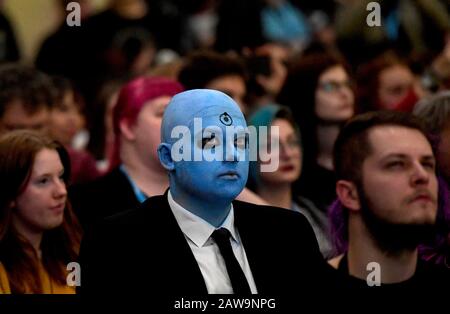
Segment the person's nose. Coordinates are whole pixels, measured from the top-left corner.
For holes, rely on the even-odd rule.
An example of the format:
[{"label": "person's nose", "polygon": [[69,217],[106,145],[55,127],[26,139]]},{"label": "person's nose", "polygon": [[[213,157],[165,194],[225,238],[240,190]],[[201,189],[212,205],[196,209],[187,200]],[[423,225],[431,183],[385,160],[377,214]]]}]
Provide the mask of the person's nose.
[{"label": "person's nose", "polygon": [[292,143],[288,141],[286,142],[280,140],[279,145],[280,158],[283,159],[288,159],[296,157],[300,152],[301,154],[301,149],[298,143]]},{"label": "person's nose", "polygon": [[346,84],[341,84],[339,88],[339,94],[342,98],[349,99],[353,98],[353,91],[350,85]]},{"label": "person's nose", "polygon": [[59,178],[57,178],[55,182],[54,189],[53,193],[54,197],[58,199],[63,198],[67,196],[67,191],[65,182],[61,179]]},{"label": "person's nose", "polygon": [[419,162],[415,162],[413,166],[413,168],[411,178],[411,182],[413,186],[422,185],[426,185],[428,184],[430,180],[430,176],[434,174],[429,171]]},{"label": "person's nose", "polygon": [[291,158],[292,153],[291,149],[288,144],[280,141],[279,144],[279,155],[281,160],[287,160]]},{"label": "person's nose", "polygon": [[72,126],[76,126],[77,122],[78,122],[78,118],[76,114],[77,113],[69,113],[66,122]]},{"label": "person's nose", "polygon": [[224,161],[237,161],[238,159],[238,151],[233,142],[232,141],[228,141],[225,143],[224,152]]}]

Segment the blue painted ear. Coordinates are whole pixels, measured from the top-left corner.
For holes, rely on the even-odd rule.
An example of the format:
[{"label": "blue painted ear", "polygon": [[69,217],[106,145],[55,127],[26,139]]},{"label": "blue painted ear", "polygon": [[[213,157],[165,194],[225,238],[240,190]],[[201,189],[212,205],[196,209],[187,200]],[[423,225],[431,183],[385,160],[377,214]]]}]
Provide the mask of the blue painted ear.
[{"label": "blue painted ear", "polygon": [[167,143],[160,143],[157,150],[159,159],[161,164],[165,169],[169,171],[174,170],[175,167],[174,162],[172,158],[171,151],[172,145],[171,145]]}]

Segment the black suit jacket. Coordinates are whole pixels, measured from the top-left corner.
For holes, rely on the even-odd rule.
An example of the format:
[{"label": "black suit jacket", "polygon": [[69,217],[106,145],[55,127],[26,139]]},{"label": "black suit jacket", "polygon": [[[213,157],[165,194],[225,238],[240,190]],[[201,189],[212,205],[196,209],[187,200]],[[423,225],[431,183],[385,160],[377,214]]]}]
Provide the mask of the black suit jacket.
[{"label": "black suit jacket", "polygon": [[[162,296],[180,296],[207,295],[207,289],[197,262],[169,206],[166,192],[165,196],[156,196],[148,199],[139,208],[108,218],[100,223],[83,239],[80,256],[82,275],[80,291],[83,295],[102,296],[120,295],[127,300],[132,297],[134,302],[155,298],[154,302],[164,302]],[[313,231],[305,217],[300,214],[283,209],[234,201],[235,225],[240,235],[259,294],[272,295],[297,294],[302,291],[327,285],[330,268],[321,256]]]},{"label": "black suit jacket", "polygon": [[128,179],[119,168],[115,168],[106,175],[91,182],[75,185],[69,189],[69,197],[74,210],[84,230],[93,223],[99,220],[115,214],[129,210],[138,206],[139,202]]}]

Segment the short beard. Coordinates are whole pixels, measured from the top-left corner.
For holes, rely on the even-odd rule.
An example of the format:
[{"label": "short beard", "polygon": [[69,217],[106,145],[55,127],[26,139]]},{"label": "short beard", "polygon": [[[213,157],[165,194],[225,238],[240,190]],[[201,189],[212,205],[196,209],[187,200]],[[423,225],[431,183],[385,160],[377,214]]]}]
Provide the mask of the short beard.
[{"label": "short beard", "polygon": [[435,224],[427,223],[418,224],[416,223],[407,224],[401,223],[392,223],[383,218],[378,216],[371,208],[372,208],[370,201],[362,188],[358,188],[360,197],[361,213],[363,221],[379,248],[388,255],[398,255],[406,251],[414,251],[418,246],[420,244],[431,240],[435,233]]}]

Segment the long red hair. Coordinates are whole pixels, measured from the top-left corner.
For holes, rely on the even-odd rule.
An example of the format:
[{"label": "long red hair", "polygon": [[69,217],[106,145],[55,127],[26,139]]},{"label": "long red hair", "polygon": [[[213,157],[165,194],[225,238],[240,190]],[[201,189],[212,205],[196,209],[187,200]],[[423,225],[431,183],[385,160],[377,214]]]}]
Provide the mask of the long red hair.
[{"label": "long red hair", "polygon": [[[61,144],[36,132],[25,130],[9,132],[0,139],[0,260],[7,272],[12,294],[35,293],[42,293],[42,284],[40,280],[38,267],[39,261],[37,254],[29,242],[16,231],[12,223],[12,213],[14,209],[10,205],[25,189],[29,181],[36,156],[42,149],[49,149],[57,151],[64,168],[64,182],[68,183],[70,171],[70,162],[68,153]],[[42,258],[42,264],[52,280],[61,285],[66,284],[66,265],[77,260],[81,237],[81,229],[68,201],[67,201],[63,222],[60,226],[44,232],[41,244]]]}]

